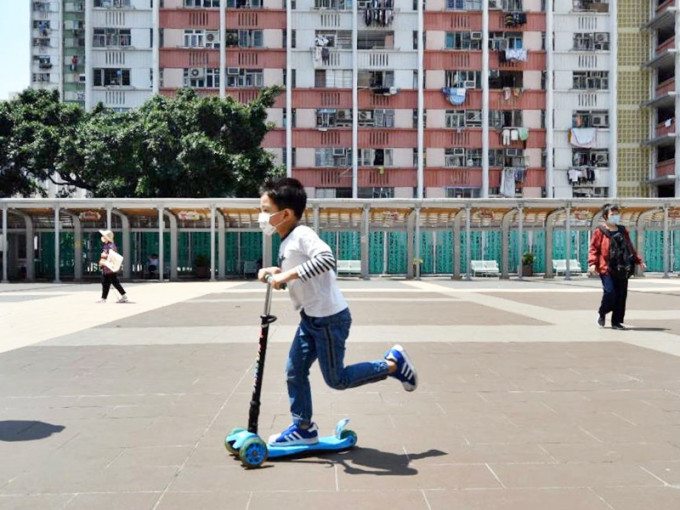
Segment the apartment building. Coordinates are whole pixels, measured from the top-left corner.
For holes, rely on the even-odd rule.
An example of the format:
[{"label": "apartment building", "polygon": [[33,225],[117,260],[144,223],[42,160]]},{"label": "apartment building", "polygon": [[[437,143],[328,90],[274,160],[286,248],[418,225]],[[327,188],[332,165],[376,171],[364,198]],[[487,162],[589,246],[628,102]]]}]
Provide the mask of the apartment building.
[{"label": "apartment building", "polygon": [[[662,132],[674,107],[674,14],[664,11],[674,0],[652,7],[657,0],[610,2],[603,0],[389,0],[86,0],[80,4],[52,0],[44,15],[34,9],[34,17],[50,18],[57,47],[46,46],[45,55],[62,62],[57,74],[50,73],[46,86],[61,86],[65,100],[81,100],[88,109],[99,102],[122,110],[138,106],[154,92],[169,95],[186,86],[196,89],[200,94],[230,96],[245,103],[255,98],[262,87],[282,84],[286,89],[268,114],[275,126],[263,143],[291,175],[303,181],[311,197],[429,197],[554,197],[558,198],[636,196],[677,193],[670,182],[677,173],[674,162],[675,136]],[[666,88],[652,93],[651,80]],[[76,30],[84,26],[83,37],[76,39]],[[76,72],[69,66],[77,55]]]},{"label": "apartment building", "polygon": [[680,158],[676,158],[676,153],[680,148],[680,142],[676,130],[676,120],[680,112],[680,102],[676,100],[680,91],[680,81],[676,80],[676,69],[680,56],[678,52],[680,41],[676,36],[676,28],[680,4],[675,0],[647,0],[641,2],[640,10],[636,12],[642,20],[642,28],[638,33],[644,42],[646,68],[651,72],[651,86],[647,88],[646,100],[644,106],[649,115],[649,131],[643,129],[644,145],[650,149],[647,179],[651,187],[652,196],[665,197],[680,197]]}]

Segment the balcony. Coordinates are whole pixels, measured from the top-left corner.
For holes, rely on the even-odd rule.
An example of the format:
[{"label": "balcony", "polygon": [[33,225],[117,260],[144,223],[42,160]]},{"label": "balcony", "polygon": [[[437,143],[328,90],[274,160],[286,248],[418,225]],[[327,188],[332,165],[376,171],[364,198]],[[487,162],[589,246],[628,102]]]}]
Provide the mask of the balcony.
[{"label": "balcony", "polygon": [[654,138],[651,139],[643,144],[649,146],[661,147],[670,146],[675,144],[676,135],[675,130],[675,123],[671,118],[669,122],[664,122],[660,123],[656,126]]},{"label": "balcony", "polygon": [[[478,11],[424,11],[424,24],[425,30],[440,31],[482,31],[482,10]],[[506,14],[502,12],[491,11],[489,18],[489,31],[527,31],[542,32],[546,30],[546,20],[545,13],[539,12],[526,12],[526,23],[523,25],[512,27],[506,25]]]},{"label": "balcony", "polygon": [[[540,110],[545,109],[546,99],[546,92],[542,90],[508,89],[504,90],[494,89],[489,90],[489,106],[491,110],[508,110],[512,109],[531,110]],[[438,90],[425,90],[425,108],[430,109],[453,109],[454,107],[446,98],[439,88]],[[468,89],[466,96],[465,102],[457,108],[462,109],[482,109],[482,91],[479,89]]]},{"label": "balcony", "polygon": [[527,61],[508,60],[510,61],[501,62],[501,51],[491,51],[489,57],[489,64],[491,69],[496,69],[517,71],[534,70],[544,70],[546,67],[546,51],[527,51]]},{"label": "balcony", "polygon": [[658,163],[656,166],[656,178],[666,178],[670,176],[674,178],[675,172],[675,159],[671,159]]},{"label": "balcony", "polygon": [[651,107],[658,108],[672,106],[675,100],[675,78],[672,77],[659,84],[656,89],[655,97],[643,105],[645,107]]},{"label": "balcony", "polygon": [[[417,172],[412,168],[401,168],[389,167],[382,169],[361,167],[358,171],[358,187],[417,187]],[[294,168],[292,173],[294,178],[299,180],[309,187],[341,187],[350,188],[352,184],[352,168],[316,167],[318,168]]]}]

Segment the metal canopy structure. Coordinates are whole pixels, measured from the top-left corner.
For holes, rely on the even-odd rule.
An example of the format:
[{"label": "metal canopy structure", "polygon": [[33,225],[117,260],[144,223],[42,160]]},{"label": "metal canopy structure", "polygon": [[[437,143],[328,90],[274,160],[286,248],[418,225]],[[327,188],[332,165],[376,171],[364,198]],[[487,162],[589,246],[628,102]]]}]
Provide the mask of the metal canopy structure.
[{"label": "metal canopy structure", "polygon": [[[420,237],[422,233],[448,231],[453,234],[450,246],[446,246],[454,258],[450,274],[453,278],[470,277],[470,237],[473,232],[501,232],[502,245],[500,265],[502,278],[521,273],[521,268],[509,266],[510,232],[518,232],[517,254],[522,252],[522,233],[528,229],[545,233],[545,277],[552,277],[553,231],[560,230],[567,232],[565,252],[571,253],[569,232],[593,230],[600,222],[602,206],[609,201],[601,199],[574,199],[566,200],[544,199],[523,200],[507,199],[430,199],[416,200],[394,199],[311,199],[301,221],[319,231],[360,233],[362,278],[369,278],[368,241],[370,232],[401,232],[407,235],[408,260],[420,261]],[[74,235],[75,260],[81,260],[83,235],[107,228],[122,235],[122,253],[130,251],[130,232],[156,232],[159,239],[160,278],[164,273],[164,237],[169,239],[169,268],[166,272],[170,279],[177,279],[177,239],[180,232],[210,232],[210,274],[212,279],[225,278],[228,248],[225,234],[231,232],[258,232],[259,199],[1,199],[2,221],[0,244],[2,251],[2,282],[8,280],[10,239],[12,233],[24,233],[27,254],[32,252],[35,232],[54,232],[55,281],[60,281],[60,233],[68,232]],[[652,229],[663,231],[663,274],[669,275],[672,248],[669,233],[680,230],[680,199],[619,199],[616,203],[622,207],[623,222],[635,235],[638,250],[642,251],[646,231]],[[272,260],[272,240],[265,237],[262,242],[263,260]],[[420,277],[419,264],[408,266],[406,277]],[[36,279],[32,265],[28,263],[24,277],[29,281]],[[130,258],[124,263],[123,278],[132,277]],[[82,270],[76,264],[74,280],[82,279]],[[566,276],[570,277],[568,262]]]}]

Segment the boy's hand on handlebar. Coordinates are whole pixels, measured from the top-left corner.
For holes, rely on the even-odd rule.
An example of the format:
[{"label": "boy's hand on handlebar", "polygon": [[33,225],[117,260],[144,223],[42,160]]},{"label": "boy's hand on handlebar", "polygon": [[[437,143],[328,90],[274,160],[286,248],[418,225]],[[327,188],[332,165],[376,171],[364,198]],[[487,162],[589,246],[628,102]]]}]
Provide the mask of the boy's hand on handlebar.
[{"label": "boy's hand on handlebar", "polygon": [[277,267],[266,267],[268,268],[263,268],[259,269],[258,274],[258,280],[264,283],[268,282],[267,281],[267,276],[272,275],[272,276],[276,274],[281,272],[281,269]]},{"label": "boy's hand on handlebar", "polygon": [[284,273],[280,272],[269,276],[266,281],[268,281],[274,289],[279,290],[286,288],[286,281]]}]

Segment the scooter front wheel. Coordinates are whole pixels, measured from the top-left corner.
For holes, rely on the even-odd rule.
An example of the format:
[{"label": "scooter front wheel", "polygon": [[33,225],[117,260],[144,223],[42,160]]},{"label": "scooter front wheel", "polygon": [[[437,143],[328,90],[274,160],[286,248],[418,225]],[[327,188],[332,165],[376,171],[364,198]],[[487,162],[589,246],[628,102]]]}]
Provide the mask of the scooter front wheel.
[{"label": "scooter front wheel", "polygon": [[230,440],[229,438],[233,437],[237,434],[246,431],[242,428],[234,428],[227,436],[225,439],[225,446],[228,452],[232,455],[236,456],[239,454],[239,450],[233,447],[235,439]]},{"label": "scooter front wheel", "polygon": [[243,465],[247,468],[256,468],[262,465],[267,458],[268,452],[266,443],[260,437],[253,437],[246,440],[241,447],[238,453],[240,459]]}]

